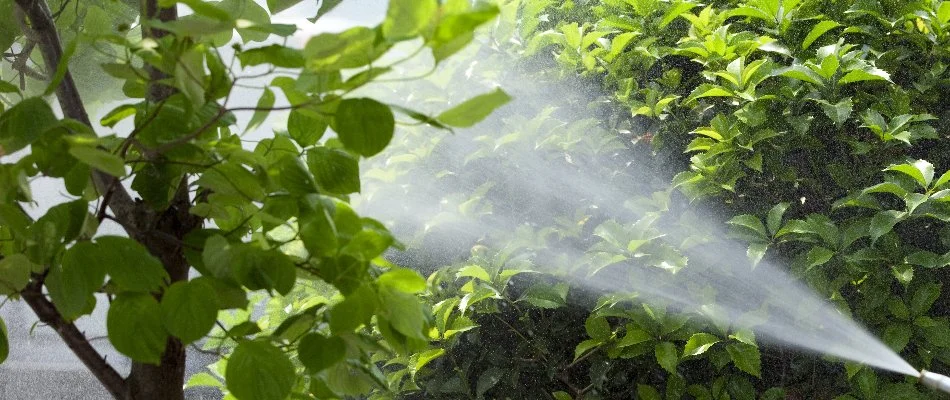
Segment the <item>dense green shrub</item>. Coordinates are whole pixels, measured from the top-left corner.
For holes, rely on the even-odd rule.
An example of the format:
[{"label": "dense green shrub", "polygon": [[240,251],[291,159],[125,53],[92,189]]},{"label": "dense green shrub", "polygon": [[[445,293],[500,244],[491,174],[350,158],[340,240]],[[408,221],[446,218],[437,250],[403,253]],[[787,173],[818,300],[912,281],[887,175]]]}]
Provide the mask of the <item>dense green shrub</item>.
[{"label": "dense green shrub", "polygon": [[[425,129],[407,129],[389,157],[364,170],[367,208],[377,199],[410,198],[402,213],[391,214],[397,234],[412,238],[394,261],[431,273],[423,296],[432,308],[433,328],[428,346],[385,349],[376,354],[387,380],[375,398],[578,398],[709,399],[796,398],[884,399],[933,397],[902,377],[772,344],[758,348],[752,329],[712,323],[702,311],[641,302],[626,290],[593,290],[571,282],[600,273],[627,274],[642,268],[701,277],[703,254],[718,246],[717,225],[730,226],[733,236],[748,246],[749,268],[763,260],[781,265],[867,327],[918,368],[944,370],[950,365],[948,303],[941,290],[950,244],[946,238],[948,180],[946,100],[950,3],[922,1],[724,1],[707,4],[642,0],[567,1],[500,1],[501,19],[463,62],[433,74],[428,87],[412,94],[437,104],[463,86],[501,82],[522,104],[500,112],[473,134],[437,138]],[[552,196],[527,197],[534,165],[574,175]],[[675,244],[660,238],[662,233],[690,229],[688,238]],[[405,217],[419,209],[432,210],[432,215]],[[696,278],[693,288],[702,292],[704,281]]]}]

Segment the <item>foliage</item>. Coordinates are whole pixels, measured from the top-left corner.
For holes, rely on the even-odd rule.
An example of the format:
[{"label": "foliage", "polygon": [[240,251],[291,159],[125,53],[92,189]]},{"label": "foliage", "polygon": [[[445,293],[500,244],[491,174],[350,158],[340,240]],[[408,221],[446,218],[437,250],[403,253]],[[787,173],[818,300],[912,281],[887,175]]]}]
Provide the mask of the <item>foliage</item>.
[{"label": "foliage", "polygon": [[[179,18],[171,14],[138,15],[139,3],[51,3],[3,0],[0,7],[5,22],[0,30],[0,47],[14,55],[3,73],[0,125],[0,242],[2,294],[28,302],[42,322],[52,326],[116,398],[181,398],[182,346],[197,341],[225,344],[231,350],[219,373],[223,383],[202,374],[192,380],[221,386],[232,398],[269,399],[357,392],[378,383],[382,372],[368,360],[380,345],[409,350],[424,346],[433,319],[416,295],[426,284],[417,272],[392,266],[379,256],[396,242],[382,223],[356,214],[347,197],[360,189],[359,160],[379,154],[392,140],[397,116],[416,119],[441,128],[476,123],[509,99],[500,89],[432,115],[355,94],[404,62],[393,55],[412,47],[446,59],[472,41],[474,29],[494,18],[498,10],[490,6],[471,7],[466,1],[393,1],[382,25],[316,35],[301,48],[260,42],[286,41],[298,28],[271,22],[271,13],[293,7],[298,1],[267,2],[271,11],[252,1],[142,1],[141,10],[176,7],[193,12]],[[135,363],[128,381],[120,378],[72,324],[106,299],[108,342]],[[278,327],[247,320],[259,301],[249,301],[252,292],[292,296],[316,285],[327,297],[308,296]],[[95,99],[122,98],[94,127],[86,115],[96,102],[82,103],[73,83],[88,74],[111,86]],[[32,198],[31,187],[39,176],[63,185],[69,199],[38,215],[31,203],[51,201]],[[263,125],[271,114],[290,114],[285,123],[248,148],[241,137]],[[260,97],[255,107],[234,106],[238,85]],[[0,356],[7,357],[6,327],[0,321]],[[383,343],[357,329],[366,326],[383,333]],[[322,1],[317,18],[340,2]],[[63,117],[46,98],[55,91]],[[29,57],[41,54],[45,64],[32,64]],[[78,93],[86,94],[91,88],[80,84]],[[363,373],[350,374],[353,364]],[[6,29],[22,25],[24,32]],[[129,26],[137,16],[141,25]]]},{"label": "foliage", "polygon": [[[425,126],[411,133],[364,173],[364,205],[372,209],[373,199],[413,197],[414,203],[392,212],[395,232],[412,239],[394,261],[431,274],[422,297],[431,306],[435,321],[430,343],[406,353],[378,352],[388,384],[375,392],[376,398],[699,398],[827,398],[850,399],[933,398],[898,376],[771,345],[759,348],[752,327],[715,323],[715,310],[680,309],[615,288],[595,291],[573,281],[604,273],[620,282],[653,273],[676,273],[694,293],[716,299],[702,280],[703,261],[723,242],[710,224],[728,226],[732,237],[748,245],[749,270],[764,261],[785,266],[843,312],[859,321],[916,367],[943,370],[948,367],[946,303],[942,290],[947,260],[946,169],[946,34],[950,5],[937,1],[866,2],[756,1],[710,3],[605,0],[584,2],[497,1],[502,16],[487,38],[463,60],[432,75],[430,83],[412,94],[437,104],[461,85],[499,81],[523,103],[490,119],[491,128],[469,136],[435,140]],[[542,161],[554,173],[585,171],[563,181],[583,182],[583,188],[555,187],[557,201],[525,197],[517,184],[548,176],[529,167]],[[597,210],[615,199],[596,182],[608,182],[612,192],[624,193],[625,210]],[[684,242],[669,243],[662,232],[692,231]],[[491,66],[528,66],[525,73]],[[414,219],[403,217],[419,210],[431,210]],[[525,225],[503,225],[514,219]]]}]

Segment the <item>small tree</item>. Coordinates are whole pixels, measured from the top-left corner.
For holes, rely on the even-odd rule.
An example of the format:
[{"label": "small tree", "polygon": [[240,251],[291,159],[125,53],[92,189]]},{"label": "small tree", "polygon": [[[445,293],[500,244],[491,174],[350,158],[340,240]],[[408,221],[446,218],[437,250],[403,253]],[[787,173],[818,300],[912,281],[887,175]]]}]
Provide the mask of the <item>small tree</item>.
[{"label": "small tree", "polygon": [[[407,347],[424,340],[430,322],[424,307],[413,295],[425,281],[415,272],[388,266],[378,258],[395,240],[379,222],[358,216],[346,203],[347,195],[360,190],[359,159],[383,151],[394,134],[395,113],[440,128],[471,125],[508,100],[500,91],[474,98],[436,117],[413,111],[410,105],[392,105],[353,94],[397,65],[379,60],[399,43],[430,50],[437,64],[471,42],[474,29],[497,15],[495,7],[472,8],[467,1],[393,0],[381,26],[317,35],[302,48],[252,43],[293,35],[296,26],[271,23],[270,15],[296,5],[300,0],[268,0],[267,9],[249,0],[225,0],[220,2],[141,0],[138,26],[128,29],[138,10],[112,2],[69,4],[69,0],[0,0],[0,48],[9,49],[20,85],[0,80],[4,108],[0,118],[0,156],[29,151],[27,156],[0,164],[0,291],[8,297],[25,301],[45,325],[51,326],[110,393],[117,399],[182,399],[186,345],[204,338],[216,323],[220,310],[249,310],[248,290],[287,294],[301,281],[329,282],[343,297],[335,304],[314,306],[276,329],[263,332],[253,322],[230,328],[225,334],[238,343],[224,371],[228,391],[239,399],[281,399],[294,393],[319,393],[323,386],[297,368],[313,373],[345,361],[373,369],[364,349],[373,339],[354,331],[372,321],[391,347]],[[106,48],[108,60],[95,70],[119,79],[125,101],[93,125],[73,73],[79,62]],[[73,321],[93,311],[99,293],[109,299],[107,327],[110,344],[134,361],[129,376],[123,377],[99,355]],[[73,197],[33,220],[23,206],[32,201],[29,179],[39,176],[57,178]],[[233,106],[235,88],[261,75],[241,74],[250,67],[273,79],[261,88],[256,107]],[[287,127],[245,149],[240,135],[258,127],[273,112],[287,112]],[[112,221],[126,231],[122,236],[100,235],[97,228],[105,221]],[[342,1],[323,0],[314,21]],[[115,30],[99,28],[103,16],[115,18]],[[5,335],[0,335],[0,362],[8,352]],[[54,95],[62,113],[60,117],[44,96]],[[253,113],[248,123],[238,126],[237,113]],[[131,130],[120,132],[115,127],[132,117]],[[42,93],[29,90],[35,80],[47,88]],[[183,5],[193,12],[182,18],[177,11]],[[36,66],[29,61],[35,52],[42,56]],[[220,47],[233,42],[233,56]],[[94,80],[97,72],[82,70]],[[337,135],[324,139],[329,128]]]}]

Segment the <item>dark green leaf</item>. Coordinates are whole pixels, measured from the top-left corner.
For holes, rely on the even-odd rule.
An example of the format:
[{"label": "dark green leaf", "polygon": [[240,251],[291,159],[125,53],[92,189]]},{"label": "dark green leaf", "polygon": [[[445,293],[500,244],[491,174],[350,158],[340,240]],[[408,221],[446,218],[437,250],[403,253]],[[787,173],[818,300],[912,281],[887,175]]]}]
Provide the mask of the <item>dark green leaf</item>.
[{"label": "dark green leaf", "polygon": [[318,333],[310,333],[300,339],[298,347],[299,358],[301,362],[311,374],[323,370],[344,359],[346,351],[346,343],[339,337],[334,336],[329,338]]},{"label": "dark green leaf", "polygon": [[94,305],[96,301],[93,294],[101,288],[106,275],[107,266],[117,261],[107,258],[98,246],[90,242],[78,242],[64,253],[61,265],[51,267],[46,283],[52,300],[65,319],[72,320],[87,312],[91,311],[90,304]]},{"label": "dark green leaf", "polygon": [[378,302],[376,292],[371,288],[366,285],[362,285],[345,296],[343,301],[335,305],[330,311],[330,327],[332,332],[337,335],[347,333],[368,322],[376,310]]},{"label": "dark green leaf", "polygon": [[9,354],[9,343],[7,329],[4,320],[0,317],[0,364],[2,364],[7,358]]},{"label": "dark green leaf", "polygon": [[21,254],[5,255],[0,261],[0,294],[7,296],[19,293],[29,282],[31,273],[33,269],[33,265],[25,255]]},{"label": "dark green leaf", "polygon": [[324,134],[328,126],[327,121],[321,118],[317,118],[306,114],[296,109],[290,111],[288,118],[287,127],[289,135],[302,147],[308,147],[317,143]]},{"label": "dark green leaf", "polygon": [[585,325],[585,329],[588,335],[593,339],[603,341],[608,339],[612,333],[610,325],[605,317],[596,317],[592,316],[587,318]]},{"label": "dark green leaf", "polygon": [[266,47],[247,49],[236,55],[244,67],[268,64],[278,67],[287,68],[303,68],[305,60],[300,50],[279,45],[271,45]]},{"label": "dark green leaf", "polygon": [[366,157],[374,155],[382,151],[390,142],[394,134],[395,122],[392,110],[387,106],[375,100],[367,98],[358,98],[354,99],[346,99],[340,102],[333,120],[333,126],[344,146]]}]

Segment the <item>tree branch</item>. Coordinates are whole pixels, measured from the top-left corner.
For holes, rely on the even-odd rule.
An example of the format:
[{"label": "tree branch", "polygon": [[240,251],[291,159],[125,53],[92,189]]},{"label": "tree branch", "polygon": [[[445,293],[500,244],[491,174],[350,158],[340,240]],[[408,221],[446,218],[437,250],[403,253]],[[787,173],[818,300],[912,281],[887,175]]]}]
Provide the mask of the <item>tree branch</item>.
[{"label": "tree branch", "polygon": [[[60,38],[48,6],[44,0],[15,0],[16,4],[29,20],[31,26],[23,33],[37,42],[48,70],[59,65],[63,55],[63,51]],[[74,80],[67,68],[64,76],[60,84],[56,89],[57,98],[65,115],[86,125],[92,127],[91,123]],[[135,214],[134,209],[135,205],[129,193],[120,185],[116,185],[109,200],[109,206],[117,217],[130,221],[134,221]],[[92,174],[93,181],[99,193],[106,193],[116,178],[95,169]]]},{"label": "tree branch", "polygon": [[91,345],[88,338],[72,323],[65,320],[51,302],[42,294],[43,276],[36,275],[21,293],[22,297],[39,318],[40,321],[53,328],[72,351],[108,391],[115,399],[123,399],[128,397],[128,387],[122,377]]}]

